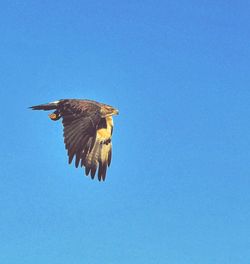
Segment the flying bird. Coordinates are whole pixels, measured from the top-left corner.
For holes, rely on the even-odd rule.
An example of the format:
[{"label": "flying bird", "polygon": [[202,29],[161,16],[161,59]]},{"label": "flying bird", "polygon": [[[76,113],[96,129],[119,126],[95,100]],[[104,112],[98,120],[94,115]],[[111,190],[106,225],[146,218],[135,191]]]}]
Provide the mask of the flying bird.
[{"label": "flying bird", "polygon": [[111,143],[113,128],[113,120],[112,116],[119,114],[118,110],[108,105],[91,100],[69,99],[63,99],[54,102],[29,107],[34,110],[54,110],[54,112],[48,115],[51,120],[56,121],[62,118],[62,121],[64,129],[64,141],[68,154],[68,161],[70,165],[75,156],[75,165],[76,169],[78,166],[85,167],[85,174],[90,175],[93,180],[98,168],[98,181],[105,180],[107,168],[111,165],[112,147],[112,141]]}]

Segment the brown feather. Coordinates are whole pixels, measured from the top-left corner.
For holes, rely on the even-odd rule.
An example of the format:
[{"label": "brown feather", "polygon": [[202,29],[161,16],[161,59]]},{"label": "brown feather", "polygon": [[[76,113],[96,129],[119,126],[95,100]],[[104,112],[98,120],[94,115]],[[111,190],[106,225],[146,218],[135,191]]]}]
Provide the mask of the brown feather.
[{"label": "brown feather", "polygon": [[75,166],[84,166],[86,175],[90,175],[93,180],[94,177],[98,168],[98,180],[105,180],[107,168],[111,164],[112,154],[112,145],[111,140],[113,129],[113,122],[112,115],[117,114],[117,110],[110,106],[89,100],[67,99],[62,100],[56,101],[51,103],[32,107],[35,110],[56,110],[50,117],[54,120],[62,119],[64,129],[63,133],[65,146],[68,154],[68,162],[71,164],[75,156]]}]

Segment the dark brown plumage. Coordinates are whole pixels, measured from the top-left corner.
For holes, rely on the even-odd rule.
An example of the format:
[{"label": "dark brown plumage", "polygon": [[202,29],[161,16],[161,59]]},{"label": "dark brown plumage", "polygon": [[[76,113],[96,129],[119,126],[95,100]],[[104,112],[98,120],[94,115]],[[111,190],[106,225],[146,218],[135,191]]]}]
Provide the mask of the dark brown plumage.
[{"label": "dark brown plumage", "polygon": [[75,166],[85,167],[85,171],[86,175],[90,175],[93,180],[94,177],[98,168],[98,181],[105,180],[107,167],[110,166],[112,153],[112,143],[111,141],[113,129],[113,121],[112,116],[118,114],[118,110],[108,105],[89,100],[67,99],[61,100],[46,104],[29,107],[34,110],[56,110],[48,116],[54,121],[58,121],[61,117],[64,128],[64,140],[65,146],[68,152],[69,165],[75,157]]}]

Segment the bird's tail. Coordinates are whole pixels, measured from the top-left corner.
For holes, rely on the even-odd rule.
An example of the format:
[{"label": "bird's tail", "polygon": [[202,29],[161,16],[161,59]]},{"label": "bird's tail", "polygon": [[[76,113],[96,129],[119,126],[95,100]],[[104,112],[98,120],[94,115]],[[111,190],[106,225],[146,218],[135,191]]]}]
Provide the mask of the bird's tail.
[{"label": "bird's tail", "polygon": [[61,101],[56,101],[54,102],[53,102],[45,104],[38,105],[29,107],[30,108],[33,110],[50,110],[57,109],[58,103]]}]

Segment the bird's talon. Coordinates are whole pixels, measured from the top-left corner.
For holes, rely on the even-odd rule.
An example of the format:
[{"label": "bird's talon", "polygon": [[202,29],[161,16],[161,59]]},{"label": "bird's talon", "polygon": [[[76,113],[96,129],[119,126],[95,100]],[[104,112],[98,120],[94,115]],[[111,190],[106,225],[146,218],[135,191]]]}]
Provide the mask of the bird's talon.
[{"label": "bird's talon", "polygon": [[57,115],[54,113],[53,113],[49,115],[49,118],[52,120],[57,120]]}]

